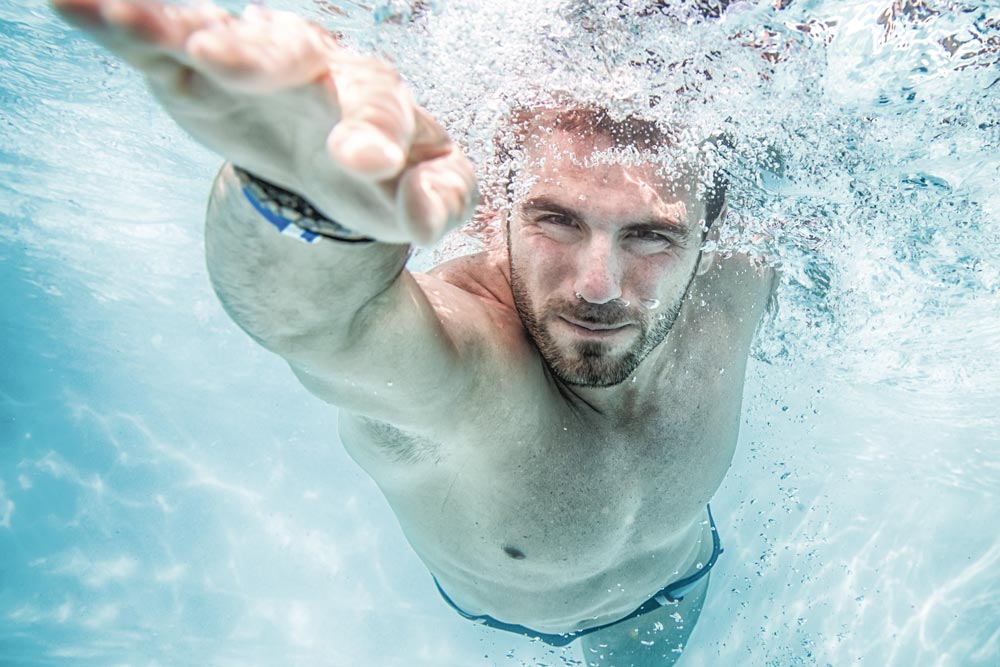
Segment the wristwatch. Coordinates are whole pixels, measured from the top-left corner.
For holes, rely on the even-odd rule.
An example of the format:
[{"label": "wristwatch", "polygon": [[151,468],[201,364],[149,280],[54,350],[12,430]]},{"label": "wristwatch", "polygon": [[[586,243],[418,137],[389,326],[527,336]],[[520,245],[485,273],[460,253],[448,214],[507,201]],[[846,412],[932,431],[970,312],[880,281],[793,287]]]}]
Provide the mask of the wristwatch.
[{"label": "wristwatch", "polygon": [[321,213],[303,197],[263,179],[233,164],[234,171],[240,182],[244,195],[254,208],[284,235],[293,236],[304,242],[313,243],[325,239],[348,243],[371,243],[376,240],[354,231]]}]

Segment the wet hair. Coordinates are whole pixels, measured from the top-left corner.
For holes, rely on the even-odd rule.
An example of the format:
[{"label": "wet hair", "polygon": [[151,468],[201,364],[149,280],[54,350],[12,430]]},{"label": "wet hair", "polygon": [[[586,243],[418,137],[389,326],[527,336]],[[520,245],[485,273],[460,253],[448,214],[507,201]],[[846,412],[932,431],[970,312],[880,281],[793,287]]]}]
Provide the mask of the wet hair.
[{"label": "wet hair", "polygon": [[[673,147],[677,145],[677,137],[659,123],[633,115],[617,118],[611,115],[607,109],[592,105],[557,105],[515,109],[510,116],[510,131],[498,142],[497,151],[499,159],[507,162],[506,179],[503,188],[509,201],[512,197],[513,169],[516,162],[513,158],[514,153],[520,150],[530,135],[540,130],[568,132],[585,139],[599,137],[611,140],[613,147],[617,149],[633,147],[639,150],[654,150],[660,147]],[[725,204],[727,181],[721,170],[715,170],[708,178],[703,180],[706,227],[710,227],[719,217]],[[706,143],[717,144],[719,138],[712,138]]]}]

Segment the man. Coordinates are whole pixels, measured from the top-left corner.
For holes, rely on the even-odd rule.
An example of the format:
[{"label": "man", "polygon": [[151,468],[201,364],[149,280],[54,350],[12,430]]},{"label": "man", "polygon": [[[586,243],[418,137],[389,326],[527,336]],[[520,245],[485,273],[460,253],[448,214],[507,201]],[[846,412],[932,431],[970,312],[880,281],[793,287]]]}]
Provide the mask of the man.
[{"label": "man", "polygon": [[650,122],[613,120],[600,109],[560,107],[529,113],[515,129],[527,165],[510,189],[516,201],[500,215],[507,242],[503,248],[446,263],[421,276],[404,269],[410,243],[432,243],[469,216],[476,202],[476,181],[469,162],[384,64],[343,52],[326,32],[291,15],[252,7],[237,18],[207,4],[192,8],[101,0],[52,0],[59,12],[140,70],[163,107],[195,138],[233,162],[220,171],[209,206],[206,239],[211,280],[227,311],[252,338],[283,357],[310,392],[340,407],[340,431],[350,455],[378,482],[415,551],[433,574],[444,599],[466,618],[561,645],[579,639],[585,660],[592,665],[670,665],[676,660],[697,619],[720,544],[707,504],[726,473],[736,445],[746,353],[771,288],[771,275],[738,256],[723,260],[703,249],[705,233],[722,213],[716,201],[710,214],[690,175],[665,176],[655,162],[601,158],[666,140]]}]

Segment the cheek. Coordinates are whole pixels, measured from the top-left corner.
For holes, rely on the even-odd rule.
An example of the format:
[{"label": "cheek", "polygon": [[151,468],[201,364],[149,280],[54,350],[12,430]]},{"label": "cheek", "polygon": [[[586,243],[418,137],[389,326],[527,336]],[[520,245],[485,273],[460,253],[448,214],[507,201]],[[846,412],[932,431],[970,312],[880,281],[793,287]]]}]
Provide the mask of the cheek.
[{"label": "cheek", "polygon": [[525,283],[548,290],[554,290],[571,274],[574,260],[564,244],[555,243],[540,234],[521,239],[512,250],[518,255],[514,263],[519,269]]},{"label": "cheek", "polygon": [[646,257],[632,262],[627,268],[626,273],[627,278],[631,284],[638,288],[657,291],[664,285],[670,281],[671,272],[670,268],[672,263],[663,259]]},{"label": "cheek", "polygon": [[629,282],[634,291],[635,295],[641,298],[654,298],[660,300],[666,297],[671,297],[677,291],[683,288],[689,275],[683,271],[677,259],[669,257],[652,259],[648,258],[632,267],[629,276]]}]

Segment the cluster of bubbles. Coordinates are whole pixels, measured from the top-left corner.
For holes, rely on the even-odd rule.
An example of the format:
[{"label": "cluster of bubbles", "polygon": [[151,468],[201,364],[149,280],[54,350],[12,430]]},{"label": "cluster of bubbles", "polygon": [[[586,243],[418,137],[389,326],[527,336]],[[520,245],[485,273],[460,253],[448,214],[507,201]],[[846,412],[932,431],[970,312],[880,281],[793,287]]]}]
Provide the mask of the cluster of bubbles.
[{"label": "cluster of bubbles", "polygon": [[[955,318],[1000,304],[1000,188],[1000,3],[947,0],[557,0],[472,2],[468,0],[382,0],[375,8],[339,3],[341,15],[376,22],[346,37],[354,46],[392,61],[425,105],[463,146],[476,164],[487,196],[512,168],[502,150],[512,110],[551,103],[555,96],[605,108],[614,117],[640,116],[669,129],[675,153],[651,157],[664,163],[692,153],[727,180],[730,209],[717,250],[744,254],[780,268],[783,283],[771,326],[760,338],[756,354],[769,362],[823,354],[854,367],[885,346],[896,346],[928,324],[939,332]],[[494,233],[487,217],[462,230],[463,248]],[[882,366],[885,373],[900,372],[909,361],[901,358]],[[981,336],[1000,339],[992,328]]]}]

